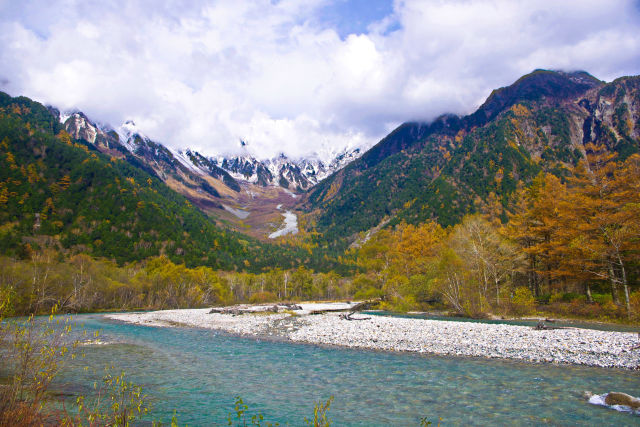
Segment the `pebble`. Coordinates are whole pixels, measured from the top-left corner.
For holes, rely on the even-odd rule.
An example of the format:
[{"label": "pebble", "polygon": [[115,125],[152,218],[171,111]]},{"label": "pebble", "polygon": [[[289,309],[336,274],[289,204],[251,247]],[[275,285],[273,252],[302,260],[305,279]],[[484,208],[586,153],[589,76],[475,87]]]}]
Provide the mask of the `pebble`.
[{"label": "pebble", "polygon": [[639,342],[636,333],[604,331],[574,328],[539,330],[525,326],[374,316],[367,320],[351,321],[340,318],[338,313],[329,313],[291,318],[289,314],[251,315],[234,316],[227,314],[209,314],[209,309],[184,309],[137,313],[110,314],[106,317],[126,322],[154,326],[170,327],[181,325],[222,330],[234,334],[253,336],[275,335],[297,342],[391,351],[428,353],[447,355],[511,359],[529,362],[562,363],[610,368],[637,369],[640,365],[640,350],[629,350]]}]

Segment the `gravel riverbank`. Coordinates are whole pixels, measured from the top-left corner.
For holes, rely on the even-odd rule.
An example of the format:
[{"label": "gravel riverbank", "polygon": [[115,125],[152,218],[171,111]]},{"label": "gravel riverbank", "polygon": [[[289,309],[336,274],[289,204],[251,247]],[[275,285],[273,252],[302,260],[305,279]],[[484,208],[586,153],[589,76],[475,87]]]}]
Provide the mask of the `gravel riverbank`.
[{"label": "gravel riverbank", "polygon": [[214,313],[210,314],[208,309],[169,310],[140,313],[110,314],[105,317],[126,322],[151,326],[186,326],[215,329],[239,335],[258,336],[277,336],[296,342],[332,345],[388,351],[429,353],[448,355],[513,359],[525,361],[583,365],[613,368],[636,369],[640,364],[640,349],[632,349],[639,341],[636,333],[603,331],[573,328],[538,330],[531,327],[521,326],[375,316],[354,315],[353,319],[366,318],[368,320],[347,320],[334,312],[313,315],[308,313],[329,307],[340,308],[334,304],[301,304],[303,315],[293,316],[288,313],[263,313],[237,315]]}]

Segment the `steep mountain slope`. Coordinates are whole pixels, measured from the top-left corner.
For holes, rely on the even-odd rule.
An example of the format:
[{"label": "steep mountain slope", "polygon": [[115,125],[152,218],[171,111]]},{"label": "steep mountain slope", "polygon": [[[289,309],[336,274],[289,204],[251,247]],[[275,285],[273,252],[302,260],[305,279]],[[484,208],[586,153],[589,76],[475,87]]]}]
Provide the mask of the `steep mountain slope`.
[{"label": "steep mountain slope", "polygon": [[[101,127],[90,121],[83,113],[77,112],[60,117],[64,127],[72,136],[89,144],[106,154],[122,160],[156,177],[212,217],[218,220],[227,228],[244,231],[258,238],[266,238],[273,230],[272,222],[277,222],[280,216],[275,207],[280,204],[291,203],[291,197],[284,192],[257,188],[251,183],[234,179],[228,172],[220,168],[215,159],[207,158],[194,151],[188,150],[181,152],[172,150],[146,137],[132,121],[127,121],[116,131]],[[245,214],[249,209],[257,210],[253,207],[256,197],[261,203],[257,205],[260,214],[252,216],[247,225]]]},{"label": "steep mountain slope", "polygon": [[562,175],[584,155],[584,143],[591,142],[603,143],[623,156],[639,150],[639,96],[640,77],[621,78],[607,85],[584,72],[568,73],[537,70],[507,87],[496,90],[475,113],[464,117],[445,115],[430,123],[409,123],[403,124],[360,158],[313,188],[306,198],[306,207],[310,212],[308,225],[325,235],[325,240],[343,246],[357,238],[357,234],[384,223],[401,221],[416,222],[434,218],[444,225],[456,224],[466,213],[474,212],[496,199],[504,208],[508,207],[511,195],[520,183],[527,184],[541,169]]},{"label": "steep mountain slope", "polygon": [[62,115],[55,109],[49,109],[53,114],[59,117],[66,131],[74,138],[92,145],[100,151],[144,170],[162,181],[211,216],[220,220],[229,227],[265,240],[282,220],[281,209],[292,209],[298,200],[296,195],[309,188],[360,155],[360,149],[345,150],[336,154],[329,153],[330,160],[325,162],[315,158],[311,159],[292,160],[283,155],[267,160],[256,160],[247,150],[243,156],[211,158],[192,150],[180,151],[173,150],[145,136],[131,120],[115,130],[95,124],[80,111]]},{"label": "steep mountain slope", "polygon": [[189,198],[194,202],[204,207],[208,206],[222,208],[216,199],[230,190],[235,191],[240,191],[239,184],[226,172],[203,158],[192,157],[190,153],[185,154],[173,151],[161,144],[153,141],[140,132],[131,120],[123,124],[117,131],[102,128],[91,121],[81,112],[75,112],[68,116],[60,118],[65,129],[72,137],[94,145],[97,149],[111,156],[125,160],[137,167],[143,168]]},{"label": "steep mountain slope", "polygon": [[[25,256],[36,247],[51,246],[73,253],[82,252],[128,262],[164,253],[176,262],[227,269],[235,268],[256,270],[275,266],[290,267],[309,257],[307,253],[296,248],[264,244],[246,236],[220,228],[184,197],[167,187],[157,176],[163,169],[154,169],[147,173],[145,165],[134,166],[130,160],[102,153],[97,146],[106,152],[130,154],[127,148],[118,143],[116,137],[101,131],[93,131],[83,123],[85,117],[77,115],[66,126],[83,140],[74,139],[64,131],[56,115],[41,105],[24,97],[14,98],[0,92],[0,251]],[[155,161],[175,162],[164,149],[141,138],[132,142],[141,157],[151,152]]]}]

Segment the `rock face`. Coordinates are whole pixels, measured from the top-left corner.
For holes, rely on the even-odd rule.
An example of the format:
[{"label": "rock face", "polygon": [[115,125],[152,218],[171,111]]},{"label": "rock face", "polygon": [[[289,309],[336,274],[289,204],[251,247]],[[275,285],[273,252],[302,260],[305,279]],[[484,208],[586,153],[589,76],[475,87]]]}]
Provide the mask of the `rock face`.
[{"label": "rock face", "polygon": [[625,393],[617,392],[611,392],[606,395],[605,399],[605,403],[611,406],[616,405],[620,405],[627,406],[635,410],[640,409],[640,399],[636,398]]},{"label": "rock face", "polygon": [[119,136],[114,130],[104,129],[90,121],[86,115],[81,112],[74,112],[63,120],[63,124],[66,130],[73,138],[86,141],[94,145],[102,151],[118,150],[124,153],[125,149],[120,142]]},{"label": "rock face", "polygon": [[96,138],[100,130],[89,121],[83,113],[74,113],[66,120],[65,125],[66,130],[70,133],[70,135],[77,139],[83,139],[93,144],[96,142]]}]

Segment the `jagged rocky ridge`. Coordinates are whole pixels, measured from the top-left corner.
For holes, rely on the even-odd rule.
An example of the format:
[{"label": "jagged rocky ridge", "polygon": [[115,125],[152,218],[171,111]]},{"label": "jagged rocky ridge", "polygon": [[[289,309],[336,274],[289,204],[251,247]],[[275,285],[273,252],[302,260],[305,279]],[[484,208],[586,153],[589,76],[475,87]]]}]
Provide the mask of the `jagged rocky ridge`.
[{"label": "jagged rocky ridge", "polygon": [[248,154],[230,157],[207,157],[193,150],[180,151],[171,149],[145,136],[132,121],[128,121],[116,130],[93,123],[83,112],[74,112],[61,115],[56,109],[51,109],[60,119],[68,133],[74,138],[84,140],[94,145],[100,150],[124,158],[165,181],[173,179],[198,192],[205,192],[215,197],[221,196],[218,192],[204,177],[211,177],[220,181],[233,191],[240,191],[242,181],[262,186],[275,185],[298,192],[308,189],[361,155],[361,149],[343,150],[327,163],[317,159],[307,159],[291,160],[283,154],[273,159],[259,160]]},{"label": "jagged rocky ridge", "polygon": [[336,155],[330,162],[326,163],[318,159],[309,159],[291,160],[282,154],[277,157],[271,159],[260,161],[249,155],[226,158],[220,157],[214,160],[221,168],[227,171],[237,179],[244,180],[262,185],[278,185],[285,188],[303,190],[310,188],[347,164],[359,157],[361,152],[359,148],[351,150],[345,150]]}]

